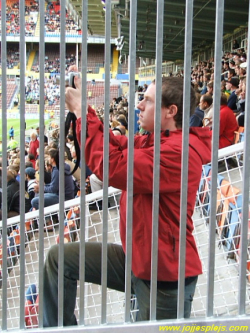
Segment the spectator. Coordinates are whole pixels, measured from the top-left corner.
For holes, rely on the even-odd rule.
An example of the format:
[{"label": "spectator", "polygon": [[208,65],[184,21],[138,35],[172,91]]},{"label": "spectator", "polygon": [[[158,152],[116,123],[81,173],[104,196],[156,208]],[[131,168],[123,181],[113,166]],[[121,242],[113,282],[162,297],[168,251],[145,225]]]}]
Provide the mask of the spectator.
[{"label": "spectator", "polygon": [[238,77],[231,77],[226,83],[226,89],[230,91],[230,95],[228,99],[227,106],[233,110],[235,112],[237,112],[237,101],[238,99],[236,93],[236,89],[238,89],[239,85],[239,81]]},{"label": "spectator", "polygon": [[[51,183],[44,185],[44,207],[50,206],[59,202],[59,159],[58,150],[54,149],[50,149],[49,152],[51,165],[52,165]],[[74,198],[74,185],[72,176],[70,173],[70,166],[66,164],[64,165],[65,181],[65,200],[69,200]],[[39,207],[39,195],[38,197],[33,198],[31,202],[33,210],[37,210]],[[37,183],[35,186],[35,192],[38,193],[39,191],[39,186]]]},{"label": "spectator", "polygon": [[203,83],[203,87],[201,91],[201,95],[203,95],[207,93],[207,84],[210,80],[211,79],[211,75],[209,74],[205,74],[204,77]]},{"label": "spectator", "polygon": [[[75,187],[74,194],[76,195],[78,191],[79,189],[80,191],[80,182],[81,170],[79,166],[73,174],[72,174],[74,182]],[[68,157],[67,153],[65,151],[65,163],[69,165],[70,167],[70,172],[74,171],[75,163],[69,160]]]},{"label": "spectator", "polygon": [[33,167],[29,167],[25,169],[25,173],[27,184],[27,191],[28,197],[27,197],[29,204],[29,209],[31,209],[31,201],[35,196],[35,184],[37,183],[35,177],[35,172],[36,172],[34,168]]},{"label": "spectator", "polygon": [[220,117],[220,123],[219,144],[219,149],[226,147],[233,144],[234,143],[234,139],[235,131],[237,131],[238,125],[234,114],[231,109],[227,106],[227,98],[225,94],[221,95]]},{"label": "spectator", "polygon": [[237,40],[235,39],[233,42],[232,49],[235,50],[239,48],[239,44]]},{"label": "spectator", "polygon": [[31,162],[34,169],[35,169],[36,162],[35,157],[33,153],[29,153],[26,157],[26,161],[27,161]]},{"label": "spectator", "polygon": [[36,131],[32,131],[30,135],[29,152],[29,153],[34,155],[34,159],[38,158],[37,157],[37,148],[39,148],[39,142],[37,138],[37,134]]},{"label": "spectator", "polygon": [[206,126],[211,126],[212,122],[212,118],[213,110],[212,112],[213,106],[213,100],[211,96],[211,95],[206,94],[206,95],[201,96],[200,101],[199,108],[204,111],[203,125]]},{"label": "spectator", "polygon": [[[45,158],[44,166],[43,171],[44,169],[44,182],[45,184],[49,184],[51,181],[52,166],[50,163],[50,158],[46,157],[48,158]],[[35,168],[36,172],[36,179],[39,180],[39,172],[40,174],[39,167],[39,160],[36,160],[36,164]],[[48,168],[45,166],[48,165]]]},{"label": "spectator", "polygon": [[12,125],[9,131],[9,138],[10,140],[14,140],[14,129]]},{"label": "spectator", "polygon": [[[48,143],[48,138],[44,133],[44,144],[47,145]],[[40,131],[39,127],[36,128],[37,134],[37,139],[39,140]],[[44,125],[44,129],[45,131],[45,127]]]},{"label": "spectator", "polygon": [[200,109],[199,104],[200,98],[201,100],[201,95],[198,93],[196,93],[196,98],[198,102],[197,101],[198,106],[196,107],[194,112],[190,118],[190,127],[201,127],[203,126],[204,110]]},{"label": "spectator", "polygon": [[[16,179],[15,174],[12,170],[7,170],[7,216],[8,218],[19,215],[20,213],[20,207],[19,200],[20,196],[19,189],[19,183]],[[0,220],[2,220],[2,208],[1,206],[0,215]]]},{"label": "spectator", "polygon": [[213,94],[214,82],[213,81],[209,81],[207,85],[207,94],[211,95],[213,98]]},{"label": "spectator", "polygon": [[[163,77],[162,88],[161,129],[161,151],[160,172],[161,176],[159,208],[159,230],[158,273],[156,315],[157,319],[177,318],[177,314],[179,239],[181,179],[182,129],[183,79],[178,77]],[[137,320],[148,320],[150,311],[150,293],[151,259],[153,176],[154,152],[154,121],[156,86],[154,82],[149,85],[144,100],[139,103],[137,107],[140,111],[139,118],[143,129],[151,133],[144,136],[137,136],[135,140],[134,163],[134,175],[132,261],[132,293],[136,294],[139,308]],[[189,166],[186,240],[186,264],[184,318],[190,317],[192,299],[194,294],[198,275],[202,273],[202,267],[192,233],[193,227],[192,221],[197,189],[199,185],[202,166],[211,160],[211,146],[209,130],[201,128],[190,128],[190,135]],[[108,244],[107,287],[121,291],[125,291],[126,221],[127,155],[127,147],[128,139],[124,136],[110,136],[109,149],[109,185],[123,189],[120,201],[120,232],[122,245],[114,244]],[[74,312],[77,283],[79,276],[79,242],[64,244],[64,311],[63,326],[77,324]],[[58,326],[58,244],[49,249],[44,268],[44,327]],[[87,125],[87,135],[85,150],[86,162],[99,179],[103,180],[103,127],[92,108],[88,106]],[[95,242],[85,242],[85,281],[101,284],[101,272],[102,244]],[[65,97],[68,109],[76,111],[78,138],[80,138],[81,118],[81,81],[77,77],[75,81],[76,89],[67,88]],[[192,113],[195,106],[195,95],[192,88],[190,109]]]}]

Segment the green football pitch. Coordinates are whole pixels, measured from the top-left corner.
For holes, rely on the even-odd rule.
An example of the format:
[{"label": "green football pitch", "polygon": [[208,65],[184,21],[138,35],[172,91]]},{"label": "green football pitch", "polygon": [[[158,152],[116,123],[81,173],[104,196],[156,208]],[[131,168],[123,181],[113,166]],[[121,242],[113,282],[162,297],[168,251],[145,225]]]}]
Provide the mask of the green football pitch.
[{"label": "green football pitch", "polygon": [[[14,139],[19,142],[20,142],[20,119],[8,119],[7,122],[7,143],[9,140],[9,129],[10,129],[12,125],[14,129]],[[37,129],[35,128],[39,126],[39,119],[27,119],[26,122],[26,130],[24,131],[28,131],[32,129],[32,128]],[[0,119],[0,141],[1,143],[2,141],[2,119]],[[48,126],[52,119],[50,120],[45,120],[45,124],[47,130],[48,128]],[[2,150],[2,144],[0,143],[0,153]]]}]

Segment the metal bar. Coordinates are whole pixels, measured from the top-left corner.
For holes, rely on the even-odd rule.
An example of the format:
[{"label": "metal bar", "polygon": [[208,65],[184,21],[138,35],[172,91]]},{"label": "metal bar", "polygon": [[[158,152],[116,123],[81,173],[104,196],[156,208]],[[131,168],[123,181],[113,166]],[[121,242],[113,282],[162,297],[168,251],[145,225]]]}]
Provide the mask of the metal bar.
[{"label": "metal bar", "polygon": [[65,135],[65,68],[66,50],[65,35],[66,33],[65,0],[61,0],[60,5],[60,9],[61,13],[60,18],[60,133],[59,142],[60,146],[64,149],[60,149],[59,156],[59,183],[60,181],[59,190],[59,252],[58,295],[58,326],[63,326],[64,299],[64,278],[63,280],[64,274],[64,207],[65,193],[64,189],[65,187],[64,164],[64,157]]},{"label": "metal bar", "polygon": [[110,52],[111,28],[111,1],[109,0],[105,3],[106,10],[105,13],[105,83],[104,92],[105,96],[104,103],[104,134],[103,167],[103,218],[102,251],[102,275],[101,282],[102,284],[101,289],[102,293],[101,308],[101,322],[102,324],[106,323],[107,299],[107,250],[108,214],[108,198],[109,164],[109,108],[110,86],[110,59],[111,61]]},{"label": "metal bar", "polygon": [[183,318],[184,314],[185,284],[185,272],[186,250],[186,231],[187,209],[188,174],[189,139],[189,129],[190,107],[190,93],[191,85],[190,81],[191,69],[192,44],[193,0],[186,0],[185,23],[185,38],[184,61],[184,76],[183,99],[182,146],[181,190],[180,207],[180,221],[179,244],[179,249],[178,286],[178,295],[177,318]]},{"label": "metal bar", "polygon": [[152,234],[151,257],[151,281],[150,288],[151,286],[150,295],[150,320],[155,320],[156,318],[157,287],[158,261],[158,233],[159,211],[159,193],[160,171],[160,148],[161,126],[161,112],[162,90],[162,63],[163,45],[161,41],[163,40],[163,30],[164,24],[163,20],[164,10],[164,0],[157,0],[157,18],[156,41],[156,86],[155,103],[154,126],[154,149],[153,182],[153,200],[152,223]]},{"label": "metal bar", "polygon": [[[129,98],[129,102],[128,109],[129,113],[128,122],[129,137],[128,138],[128,153],[127,176],[127,196],[126,219],[126,247],[125,270],[125,322],[130,322],[131,293],[131,276],[132,254],[132,236],[133,214],[133,182],[134,160],[134,134],[133,136],[134,128],[134,98]],[[130,53],[129,60],[129,77],[134,79],[135,75],[136,55],[136,30],[137,8],[137,0],[131,0],[130,7],[130,32],[129,47]],[[129,96],[133,96],[135,89],[135,80],[130,80],[129,92]]]},{"label": "metal bar", "polygon": [[[6,33],[5,35],[6,27],[6,3],[7,2],[3,1],[1,9],[1,26],[2,36],[1,45],[2,79],[2,85],[1,83],[2,91],[2,156],[3,166],[7,166],[7,74],[7,54]],[[7,237],[4,236],[7,235],[7,195],[2,195],[2,254],[3,261],[2,262],[2,277],[3,281],[2,286],[2,330],[7,330],[7,286],[8,288],[7,279],[8,276],[7,271]],[[7,168],[2,166],[2,193],[7,193]]]},{"label": "metal bar", "polygon": [[81,56],[81,64],[82,86],[82,95],[81,126],[81,186],[80,184],[81,192],[80,201],[81,208],[80,217],[81,221],[80,240],[80,250],[79,277],[80,281],[79,310],[79,325],[84,325],[84,320],[85,308],[84,304],[85,288],[85,229],[86,225],[85,218],[85,186],[86,174],[85,153],[86,131],[86,118],[87,102],[86,98],[87,92],[87,34],[88,4],[88,0],[82,0],[82,33]]},{"label": "metal bar", "polygon": [[[39,0],[40,23],[39,46],[39,97],[40,95],[39,104],[39,167],[39,189],[41,189],[39,196],[39,207],[44,207],[44,190],[43,192],[44,184],[44,74],[45,52],[45,38],[44,34],[45,24],[45,15],[44,17],[45,4],[43,0]],[[43,327],[43,276],[44,254],[44,223],[41,221],[44,221],[44,209],[39,209],[39,267],[39,278],[38,282],[39,286],[39,327]]]},{"label": "metal bar", "polygon": [[212,170],[210,199],[211,201],[210,207],[209,230],[209,255],[208,259],[209,265],[208,279],[207,296],[207,306],[206,310],[207,316],[213,316],[214,285],[215,257],[216,217],[217,185],[218,163],[219,132],[220,120],[219,114],[220,106],[220,98],[221,94],[220,90],[221,74],[221,59],[223,36],[224,8],[224,0],[217,0],[216,5],[216,16],[215,39],[215,75],[214,86],[216,87],[213,98],[214,111],[213,116],[212,150]]},{"label": "metal bar", "polygon": [[[19,4],[20,22],[20,43],[19,45],[20,55],[20,117],[20,173],[21,175],[19,188],[21,193],[25,193],[25,182],[24,178],[25,160],[25,100],[25,83],[26,61],[26,55],[25,32],[25,0],[20,0]],[[24,329],[25,290],[25,222],[24,218],[25,210],[24,196],[20,194],[20,257],[19,261],[20,265],[20,315],[19,319],[20,321],[20,329]]]},{"label": "metal bar", "polygon": [[[249,170],[250,152],[250,144],[249,146],[250,138],[250,117],[248,112],[245,112],[244,125],[245,138],[244,141],[244,154],[243,177],[243,191],[242,189],[243,199],[242,215],[241,228],[240,253],[239,280],[238,289],[239,287],[238,302],[238,307],[239,315],[245,314],[246,308],[246,275],[247,251],[249,251],[248,242],[248,236],[249,202],[249,180],[250,174]],[[246,101],[245,110],[248,110],[249,106],[250,81],[250,77],[249,72],[247,76],[246,89]],[[250,51],[248,47],[247,52],[248,70],[249,68]],[[250,1],[249,4],[248,27],[250,23]],[[250,32],[248,28],[248,41],[250,37]]]}]

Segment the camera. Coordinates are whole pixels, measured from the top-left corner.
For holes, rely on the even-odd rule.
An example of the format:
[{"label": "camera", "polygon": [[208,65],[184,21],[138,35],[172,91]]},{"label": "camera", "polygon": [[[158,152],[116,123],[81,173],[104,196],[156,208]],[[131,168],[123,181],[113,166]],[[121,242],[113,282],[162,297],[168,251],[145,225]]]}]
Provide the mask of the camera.
[{"label": "camera", "polygon": [[[68,75],[65,76],[65,86],[68,87],[76,88],[74,82],[74,78],[76,77],[80,77],[80,73],[76,72],[69,72]],[[53,82],[59,85],[60,85],[60,75],[56,75],[55,74]]]}]

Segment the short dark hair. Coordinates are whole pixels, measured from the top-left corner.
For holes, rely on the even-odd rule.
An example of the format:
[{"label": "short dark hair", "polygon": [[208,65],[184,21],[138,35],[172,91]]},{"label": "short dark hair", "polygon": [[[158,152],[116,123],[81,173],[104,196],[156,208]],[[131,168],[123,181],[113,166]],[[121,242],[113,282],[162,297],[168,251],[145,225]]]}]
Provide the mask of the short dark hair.
[{"label": "short dark hair", "polygon": [[209,107],[210,106],[211,106],[213,102],[213,99],[211,95],[209,94],[205,94],[201,96],[203,99],[203,101],[207,103]]},{"label": "short dark hair", "polygon": [[[162,80],[162,107],[168,107],[171,105],[176,105],[177,107],[177,113],[174,117],[175,122],[177,128],[182,128],[183,112],[183,78],[181,77],[176,77],[170,76],[172,77],[163,77]],[[196,98],[195,91],[190,84],[190,117],[193,113],[196,105]],[[155,83],[155,80],[152,82]]]}]

